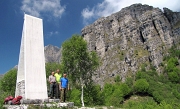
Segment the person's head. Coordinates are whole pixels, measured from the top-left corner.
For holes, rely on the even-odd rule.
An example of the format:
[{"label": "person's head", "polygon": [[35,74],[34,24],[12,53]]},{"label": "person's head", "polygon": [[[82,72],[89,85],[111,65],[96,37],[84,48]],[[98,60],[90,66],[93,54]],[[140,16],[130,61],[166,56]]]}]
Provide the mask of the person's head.
[{"label": "person's head", "polygon": [[58,69],[56,71],[58,74],[60,70]]},{"label": "person's head", "polygon": [[54,77],[54,72],[52,72],[51,73]]},{"label": "person's head", "polygon": [[66,74],[65,72],[63,75],[63,76],[65,79],[67,75]]}]

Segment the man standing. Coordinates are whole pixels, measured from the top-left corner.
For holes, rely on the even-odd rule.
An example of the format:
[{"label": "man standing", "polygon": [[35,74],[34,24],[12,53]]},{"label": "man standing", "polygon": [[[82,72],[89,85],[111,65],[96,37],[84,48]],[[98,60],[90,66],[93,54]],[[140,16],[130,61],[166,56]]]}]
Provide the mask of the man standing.
[{"label": "man standing", "polygon": [[56,90],[56,79],[54,75],[54,73],[53,71],[49,77],[50,89],[50,93],[49,91],[50,98],[56,97],[55,96],[56,91],[55,93]]},{"label": "man standing", "polygon": [[60,92],[59,85],[61,76],[62,76],[59,71],[61,70],[57,69],[55,75],[54,75],[56,78],[56,99],[60,98]]},{"label": "man standing", "polygon": [[66,74],[63,74],[63,76],[60,80],[60,84],[61,96],[61,102],[65,102],[66,98],[66,93],[68,89],[69,91],[69,85],[67,77],[66,79]]}]

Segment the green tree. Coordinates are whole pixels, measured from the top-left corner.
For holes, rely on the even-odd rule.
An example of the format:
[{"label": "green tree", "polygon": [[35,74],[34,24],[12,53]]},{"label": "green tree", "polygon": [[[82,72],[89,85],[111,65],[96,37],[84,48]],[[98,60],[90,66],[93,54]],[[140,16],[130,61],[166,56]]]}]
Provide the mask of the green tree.
[{"label": "green tree", "polygon": [[84,100],[85,104],[90,105],[102,105],[103,103],[103,98],[101,89],[100,85],[95,85],[92,83],[93,84],[88,87],[84,87]]},{"label": "green tree", "polygon": [[2,78],[0,78],[0,108],[3,108],[3,102],[6,97],[10,95],[13,96],[14,96],[15,92],[16,83],[17,71],[16,69],[13,69],[4,74]]},{"label": "green tree", "polygon": [[71,97],[69,99],[74,102],[74,103],[76,106],[80,106],[81,104],[80,95],[81,97],[81,91],[75,88],[73,89],[72,89],[69,97]]},{"label": "green tree", "polygon": [[137,92],[143,93],[147,92],[148,88],[149,88],[149,84],[146,79],[140,79],[136,81],[134,85],[134,91]]},{"label": "green tree", "polygon": [[136,80],[140,79],[144,79],[147,78],[147,74],[145,73],[146,72],[138,71],[136,75]]},{"label": "green tree", "polygon": [[114,90],[111,96],[110,100],[110,104],[116,106],[120,106],[120,102],[121,104],[124,100],[124,97],[128,95],[130,95],[128,94],[132,91],[131,90],[128,85],[124,83],[122,83],[118,84],[120,83],[114,85]]},{"label": "green tree", "polygon": [[168,75],[170,81],[177,83],[180,81],[180,77],[177,72],[169,72]]},{"label": "green tree", "polygon": [[177,66],[179,63],[178,64],[178,59],[176,58],[172,57],[168,60],[167,65],[165,68],[165,70],[167,74],[170,81],[176,83],[180,82],[180,72],[179,74],[180,70]]},{"label": "green tree", "polygon": [[62,71],[61,68],[62,69],[60,64],[53,62],[51,63],[47,63],[45,64],[46,74],[47,90],[49,91],[49,87],[50,85],[48,79],[51,74],[52,70],[53,71],[55,72],[58,68],[59,70],[60,68],[60,73],[62,73]]},{"label": "green tree", "polygon": [[58,69],[60,69],[60,74],[62,72],[61,69],[61,65],[57,63],[53,62],[51,63],[47,63],[45,64],[46,72],[46,77],[48,78],[50,74],[51,76],[51,72],[54,71],[54,72]]},{"label": "green tree", "polygon": [[79,83],[80,86],[81,84],[81,98],[82,106],[84,106],[83,93],[84,89],[83,91],[84,84],[87,88],[88,86],[88,84],[92,82],[92,75],[93,73],[96,69],[99,63],[99,60],[96,53],[92,51],[93,52],[88,52],[87,45],[86,41],[81,36],[77,35],[73,35],[69,40],[65,41],[62,45],[62,65],[65,72],[69,74],[71,79],[73,82],[74,84],[75,82]]},{"label": "green tree", "polygon": [[115,88],[113,84],[105,83],[102,93],[104,100],[105,105],[110,106],[111,104],[110,99],[113,97],[111,97],[115,89]]},{"label": "green tree", "polygon": [[177,58],[172,57],[168,60],[167,65],[165,70],[168,72],[172,72],[174,68],[175,68],[178,63],[178,62]]},{"label": "green tree", "polygon": [[0,81],[0,89],[2,89],[2,91],[7,92],[8,92],[8,94],[13,96],[15,93],[16,82],[17,74],[17,70],[15,69],[11,69],[13,70],[8,71],[3,77]]}]

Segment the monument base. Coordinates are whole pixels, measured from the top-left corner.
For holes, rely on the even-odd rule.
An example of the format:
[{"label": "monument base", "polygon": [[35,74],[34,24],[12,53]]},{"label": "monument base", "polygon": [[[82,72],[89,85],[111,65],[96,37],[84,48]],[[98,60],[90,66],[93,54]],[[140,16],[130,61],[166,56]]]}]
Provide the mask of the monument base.
[{"label": "monument base", "polygon": [[57,99],[47,99],[43,100],[39,99],[30,100],[26,99],[28,100],[21,100],[21,104],[19,105],[4,105],[3,107],[6,109],[28,109],[28,107],[30,108],[43,107],[41,108],[46,107],[57,107],[55,108],[59,107],[63,107],[72,108],[74,107],[74,102],[66,102],[62,103],[58,102],[61,100]]}]

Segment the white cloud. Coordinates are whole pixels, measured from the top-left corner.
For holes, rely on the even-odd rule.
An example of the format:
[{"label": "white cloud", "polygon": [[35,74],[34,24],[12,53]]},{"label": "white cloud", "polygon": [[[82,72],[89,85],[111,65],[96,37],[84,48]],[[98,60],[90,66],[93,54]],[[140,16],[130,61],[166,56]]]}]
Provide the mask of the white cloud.
[{"label": "white cloud", "polygon": [[82,14],[84,18],[89,18],[93,16],[94,15],[93,11],[95,10],[89,11],[89,8],[85,8],[81,13]]},{"label": "white cloud", "polygon": [[59,18],[60,18],[63,13],[64,12],[66,7],[65,6],[61,6],[60,1],[61,0],[23,0],[21,8],[21,10],[28,14],[38,17],[42,17],[42,14],[48,14],[49,16],[53,16]]},{"label": "white cloud", "polygon": [[51,35],[52,35],[60,33],[58,31],[52,32],[54,31],[48,33]]},{"label": "white cloud", "polygon": [[46,32],[45,37],[48,38],[54,37],[60,34],[59,33],[58,31],[52,31],[47,33]]},{"label": "white cloud", "polygon": [[180,5],[179,7],[180,1],[180,0],[105,0],[101,3],[99,3],[95,6],[90,9],[89,7],[82,10],[81,14],[84,20],[85,25],[86,24],[93,19],[96,19],[100,17],[105,17],[121,10],[123,8],[131,5],[137,3],[147,4],[154,7],[159,7],[161,9],[164,7],[166,7],[174,11],[178,11],[179,10],[180,12]]}]

